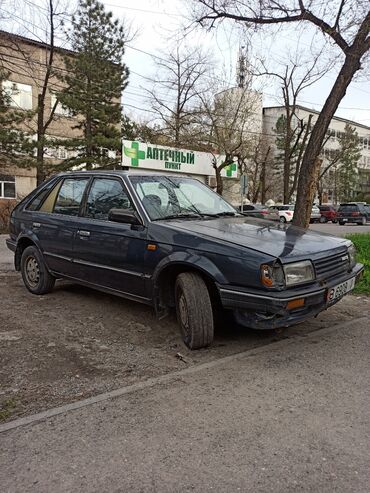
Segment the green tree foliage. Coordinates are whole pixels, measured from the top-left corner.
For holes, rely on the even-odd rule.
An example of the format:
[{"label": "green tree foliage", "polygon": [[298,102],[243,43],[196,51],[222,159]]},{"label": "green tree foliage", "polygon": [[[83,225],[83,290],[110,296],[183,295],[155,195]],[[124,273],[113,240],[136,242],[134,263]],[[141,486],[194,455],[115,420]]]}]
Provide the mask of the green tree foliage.
[{"label": "green tree foliage", "polygon": [[30,166],[35,163],[33,156],[35,145],[26,133],[21,129],[24,122],[31,118],[33,112],[15,109],[11,105],[11,98],[8,92],[3,89],[2,82],[7,79],[8,75],[0,66],[0,166],[4,168],[8,166],[14,165],[26,167]]},{"label": "green tree foliage", "polygon": [[111,168],[120,163],[120,158],[111,158],[108,151],[115,151],[119,154],[121,146],[120,136],[121,106],[120,99],[122,90],[127,86],[128,70],[123,62],[124,48],[126,36],[125,27],[118,20],[114,20],[111,12],[106,12],[102,3],[95,0],[80,0],[77,12],[72,18],[71,27],[66,32],[71,48],[76,54],[65,56],[65,63],[66,70],[63,80],[66,84],[67,89],[59,94],[59,99],[64,106],[70,109],[72,114],[78,117],[78,124],[74,127],[82,132],[82,136],[59,143],[67,148],[73,149],[75,156],[64,161],[62,166],[66,169],[76,165],[89,170],[93,167],[104,168]]},{"label": "green tree foliage", "polygon": [[359,177],[358,165],[361,155],[361,149],[358,135],[354,128],[347,123],[344,132],[338,137],[339,147],[339,152],[341,156],[337,171],[337,192],[339,201],[342,202],[356,199],[356,189]]}]

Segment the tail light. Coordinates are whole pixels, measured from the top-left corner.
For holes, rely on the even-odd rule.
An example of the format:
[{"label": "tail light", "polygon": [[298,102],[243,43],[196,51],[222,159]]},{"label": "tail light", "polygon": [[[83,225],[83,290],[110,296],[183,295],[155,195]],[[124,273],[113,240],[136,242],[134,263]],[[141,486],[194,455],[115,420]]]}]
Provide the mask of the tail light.
[{"label": "tail light", "polygon": [[292,216],[293,213],[290,211],[286,211],[286,213],[288,216]]},{"label": "tail light", "polygon": [[352,212],[352,216],[358,216],[361,214],[358,212]]},{"label": "tail light", "polygon": [[264,215],[268,214],[268,211],[266,210],[262,210],[260,211],[262,215],[263,213]]}]

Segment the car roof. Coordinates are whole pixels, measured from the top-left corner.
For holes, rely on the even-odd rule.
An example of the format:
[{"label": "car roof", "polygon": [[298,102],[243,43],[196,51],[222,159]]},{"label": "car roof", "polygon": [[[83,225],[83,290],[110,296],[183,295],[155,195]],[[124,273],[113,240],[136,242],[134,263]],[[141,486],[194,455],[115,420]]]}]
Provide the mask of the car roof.
[{"label": "car roof", "polygon": [[184,178],[189,178],[193,179],[193,177],[185,175],[179,174],[173,175],[175,174],[163,173],[155,173],[148,171],[111,170],[76,170],[74,171],[67,171],[58,173],[57,176],[66,176],[86,174],[109,175],[109,174],[131,176],[156,176],[169,177],[174,178],[172,177],[176,176]]}]

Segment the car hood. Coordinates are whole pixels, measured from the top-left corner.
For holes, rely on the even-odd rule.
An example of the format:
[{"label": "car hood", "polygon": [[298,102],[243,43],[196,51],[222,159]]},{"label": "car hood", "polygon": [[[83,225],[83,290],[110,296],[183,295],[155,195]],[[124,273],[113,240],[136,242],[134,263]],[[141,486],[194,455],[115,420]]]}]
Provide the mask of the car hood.
[{"label": "car hood", "polygon": [[291,224],[282,224],[264,220],[259,220],[246,217],[227,217],[208,220],[181,220],[171,221],[166,224],[174,229],[188,232],[200,236],[206,237],[244,247],[250,248],[281,259],[309,255],[316,257],[323,256],[324,252],[336,250],[342,250],[349,241],[342,238],[297,227]]}]

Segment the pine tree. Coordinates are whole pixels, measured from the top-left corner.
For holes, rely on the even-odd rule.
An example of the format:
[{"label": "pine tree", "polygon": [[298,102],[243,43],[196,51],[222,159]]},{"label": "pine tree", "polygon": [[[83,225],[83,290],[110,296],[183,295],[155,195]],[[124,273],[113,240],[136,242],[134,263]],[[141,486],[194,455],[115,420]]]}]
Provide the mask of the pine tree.
[{"label": "pine tree", "polygon": [[356,186],[358,183],[359,176],[358,171],[358,165],[361,155],[361,151],[359,138],[355,129],[348,124],[346,124],[344,132],[338,138],[339,146],[339,153],[341,149],[345,149],[345,153],[343,151],[337,171],[337,194],[340,202],[342,202],[356,199]]},{"label": "pine tree", "polygon": [[125,37],[125,28],[118,20],[114,20],[111,12],[106,12],[102,3],[95,0],[80,0],[77,12],[72,18],[71,28],[67,31],[67,35],[71,49],[76,53],[65,57],[65,65],[66,71],[63,79],[67,88],[59,96],[61,103],[66,107],[70,109],[72,114],[78,118],[78,122],[74,128],[79,129],[83,136],[63,141],[60,144],[75,151],[75,156],[64,161],[63,168],[70,168],[75,166],[88,169],[93,167],[102,168],[112,168],[120,163],[120,159],[110,156],[108,151],[114,151],[119,154],[121,147],[120,131],[121,111],[120,99],[122,90],[127,86],[128,70],[122,61],[124,53]]},{"label": "pine tree", "polygon": [[11,103],[11,99],[7,91],[3,89],[2,82],[7,79],[8,75],[0,66],[0,166],[4,168],[14,165],[27,167],[35,164],[33,156],[34,150],[34,143],[29,137],[21,128],[23,123],[32,117],[32,111],[25,111],[12,108]]}]

